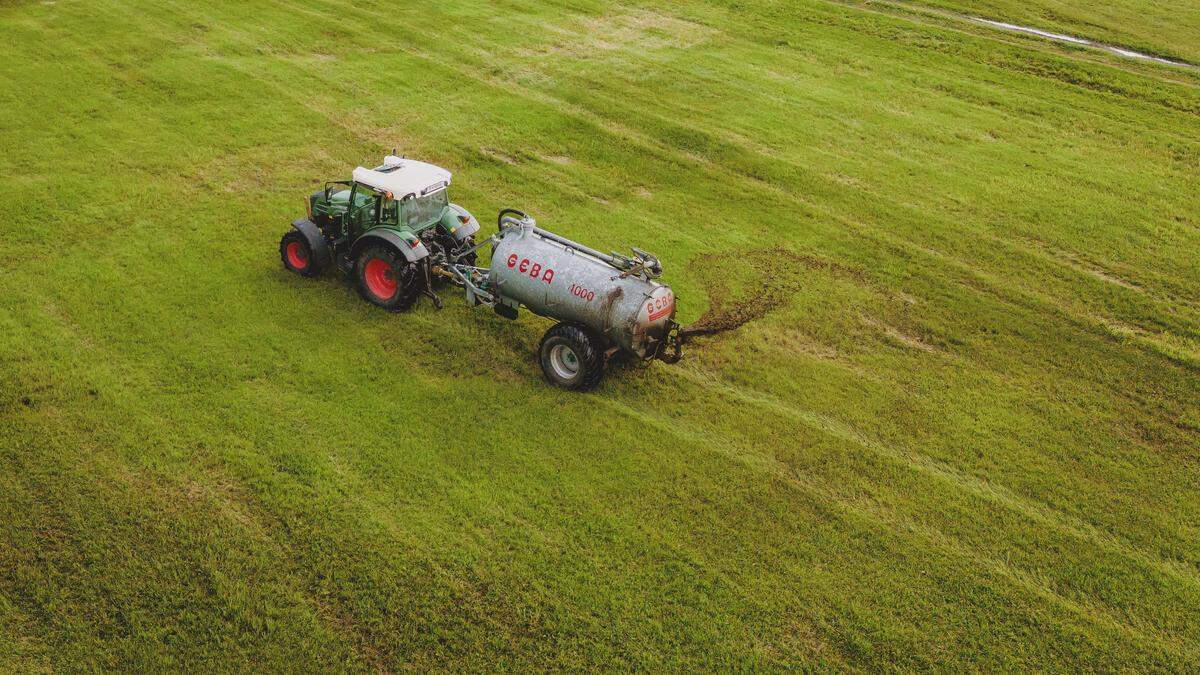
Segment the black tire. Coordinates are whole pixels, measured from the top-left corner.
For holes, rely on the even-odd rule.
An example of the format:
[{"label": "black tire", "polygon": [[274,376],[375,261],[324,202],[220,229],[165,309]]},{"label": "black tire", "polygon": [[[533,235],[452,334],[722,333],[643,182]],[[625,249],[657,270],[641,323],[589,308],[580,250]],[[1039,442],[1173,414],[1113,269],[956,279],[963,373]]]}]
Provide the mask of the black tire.
[{"label": "black tire", "polygon": [[382,245],[375,245],[368,247],[359,254],[355,266],[356,285],[361,296],[369,302],[390,311],[403,311],[413,306],[424,287],[425,279],[421,263],[412,263],[390,246]]},{"label": "black tire", "polygon": [[594,388],[601,380],[605,372],[604,341],[580,325],[569,323],[559,323],[548,330],[541,341],[539,348],[539,360],[543,373],[549,382],[569,390],[584,391]]},{"label": "black tire", "polygon": [[288,232],[282,237],[279,248],[282,262],[285,268],[304,277],[313,277],[321,272],[321,268],[306,237],[300,232],[294,229]]}]

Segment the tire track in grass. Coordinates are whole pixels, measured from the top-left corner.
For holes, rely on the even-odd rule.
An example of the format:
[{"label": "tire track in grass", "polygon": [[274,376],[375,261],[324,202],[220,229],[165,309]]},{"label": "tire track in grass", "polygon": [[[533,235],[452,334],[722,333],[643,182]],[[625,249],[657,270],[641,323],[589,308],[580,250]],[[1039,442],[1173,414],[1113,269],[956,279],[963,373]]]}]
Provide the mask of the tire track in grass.
[{"label": "tire track in grass", "polygon": [[[1094,267],[1085,267],[1067,260],[1045,255],[1044,251],[1029,245],[1023,240],[1012,240],[994,235],[987,235],[995,244],[1003,247],[1015,255],[1029,259],[1050,262],[1083,278],[1098,279],[1111,282],[1125,289],[1152,296],[1159,314],[1165,312],[1168,305],[1181,304],[1195,309],[1195,298],[1176,296],[1168,290],[1148,291],[1145,286],[1113,278],[1111,274],[1105,274]],[[667,118],[662,115],[643,111],[639,114],[653,119],[661,125],[675,125],[690,131],[695,131],[720,140],[735,148],[770,158],[778,164],[802,171],[810,167],[782,154],[774,148],[734,131],[715,126],[694,122],[688,125],[677,117]],[[844,215],[833,211],[819,202],[800,198],[800,202],[828,217],[837,219],[848,225],[852,223]],[[594,92],[594,96],[614,106],[622,103]],[[831,157],[837,157],[833,152],[822,148],[815,150]],[[1060,304],[1051,297],[1042,295],[1048,304]],[[1151,351],[1162,355],[1162,350],[1155,345],[1150,345]],[[1093,318],[1092,313],[1080,312],[1080,317]],[[1063,273],[1062,278],[1067,279],[1070,275]],[[962,265],[969,264],[957,259]],[[1092,320],[1093,325],[1100,323]],[[1010,283],[1004,286],[1014,286]]]},{"label": "tire track in grass", "polygon": [[[737,463],[771,476],[799,492],[836,506],[843,516],[850,514],[897,536],[914,536],[935,550],[940,550],[960,559],[972,561],[1006,579],[1032,596],[1051,603],[1090,624],[1101,625],[1124,634],[1141,646],[1154,645],[1162,652],[1176,654],[1192,662],[1200,663],[1200,655],[1195,650],[1169,638],[1151,634],[1121,619],[1122,610],[1102,602],[1086,603],[1062,595],[1047,583],[1001,559],[986,555],[929,526],[920,525],[908,519],[889,517],[793,470],[784,463],[752,451],[740,452],[721,444],[713,444],[708,436],[686,427],[665,424],[663,420],[616,400],[602,398],[602,405],[635,420],[641,425],[653,427],[693,445],[722,455]],[[814,430],[873,452],[887,461],[894,461],[899,452],[887,451],[882,445],[867,440],[850,428],[824,416],[796,409],[776,401],[705,377],[687,373],[685,377],[704,384],[707,389],[720,392],[730,399],[763,408],[773,414],[797,421]],[[994,490],[985,482],[965,477],[930,460],[914,468],[920,472],[984,498],[1002,497],[1006,506],[1028,517],[1027,511],[1017,502],[1007,498],[1002,489]],[[1040,516],[1029,518],[1057,530],[1057,524]],[[896,462],[902,466],[914,467],[904,462]]]},{"label": "tire track in grass", "polygon": [[[953,268],[976,289],[987,288],[991,295],[1002,302],[1064,318],[1077,327],[1093,333],[1109,334],[1107,328],[1093,316],[1063,307],[1044,295],[1028,289],[1016,289],[1001,279],[958,259],[927,248],[903,238],[856,223],[819,204],[805,200],[774,184],[748,180],[744,177],[729,172],[707,158],[666,145],[655,138],[548,94],[544,94],[507,80],[480,75],[479,70],[450,64],[410,45],[396,45],[400,51],[432,64],[449,66],[465,78],[510,93],[515,89],[527,100],[546,105],[564,114],[590,123],[616,137],[635,141],[643,148],[674,159],[678,162],[703,167],[712,177],[731,178],[747,185],[747,189],[766,192],[780,199],[813,209],[852,229],[865,238],[912,255],[936,261],[940,267]],[[1060,511],[1038,500],[1007,493],[1005,498],[1033,512],[1041,513],[1044,519],[1055,517],[1062,519],[1060,526],[1069,531],[1089,531],[1100,537],[1102,533],[1096,525]],[[286,92],[284,87],[254,72],[245,72],[249,76]],[[384,20],[388,17],[378,13],[359,10],[364,19]],[[311,103],[297,99],[300,103],[326,117],[337,118],[334,112],[311,108]],[[926,455],[912,455],[912,462],[937,462]],[[1138,551],[1126,538],[1119,540],[1126,551]],[[1176,563],[1158,558],[1158,565],[1170,566]],[[338,6],[351,11],[349,6]]]},{"label": "tire track in grass", "polygon": [[[707,136],[725,142],[729,147],[772,158],[778,164],[800,170],[809,168],[807,164],[796,161],[781,153],[775,148],[736,131],[724,127],[692,122],[690,126],[677,121],[681,118],[669,110],[656,114],[646,112],[646,108],[656,102],[652,99],[646,99],[645,106],[640,106],[638,115],[654,118],[660,126],[669,125],[702,132]],[[1151,295],[1160,313],[1177,308],[1180,304],[1193,309],[1197,307],[1196,298],[1189,294],[1180,296],[1177,280],[1153,277],[1151,288],[1138,284],[1117,283],[1125,288]],[[1087,269],[1045,256],[1043,251],[1028,246],[1025,237],[1012,240],[992,234],[987,234],[995,244],[1006,249],[1016,256],[1044,263],[1048,262],[1075,272],[1080,279],[1098,278],[1112,282],[1111,275],[1097,274],[1095,269]],[[1047,129],[1047,124],[1003,112],[998,113],[976,103],[966,102],[973,107],[1000,115],[1007,119],[1027,123]],[[602,99],[610,105],[618,107],[626,103],[626,99],[618,100],[594,91],[591,97]],[[825,148],[814,146],[807,150],[839,160],[844,158]],[[902,155],[891,154],[898,162],[921,165]],[[1072,275],[1065,272],[1055,275],[1065,283],[1072,283]],[[727,85],[749,96],[757,92],[753,89],[738,89],[736,84]],[[634,69],[641,61],[627,59],[627,63]],[[687,71],[676,69],[680,77],[688,77]],[[962,169],[963,163],[947,165]],[[821,206],[814,202],[806,202],[815,208]]]},{"label": "tire track in grass", "polygon": [[1103,549],[1155,569],[1181,582],[1200,588],[1200,572],[1188,565],[1154,556],[1103,530],[1092,524],[1061,512],[1041,502],[1030,501],[998,484],[965,474],[939,460],[914,452],[892,447],[873,439],[847,424],[826,415],[802,409],[764,393],[718,380],[714,377],[688,368],[679,368],[680,374],[698,384],[724,392],[731,398],[784,416],[868,450],[884,459],[912,469],[940,481],[957,487],[965,492],[993,502],[1028,519],[1075,538],[1091,541]]},{"label": "tire track in grass", "polygon": [[[955,257],[926,248],[908,239],[858,223],[818,202],[805,199],[771,182],[749,180],[735,172],[731,172],[705,157],[664,144],[659,140],[614,122],[610,122],[586,110],[555,97],[534,92],[512,81],[493,82],[490,78],[483,78],[495,86],[520,89],[526,98],[555,107],[559,111],[591,122],[614,136],[635,140],[648,149],[653,149],[665,154],[673,154],[677,159],[704,166],[713,174],[740,181],[747,185],[747,192],[757,188],[771,193],[782,200],[807,207],[841,224],[854,229],[861,235],[880,243],[899,244],[909,252],[937,260],[940,264],[950,263],[960,271],[989,287],[995,297],[1017,296],[1027,302],[1033,301],[1053,315],[1066,316],[1077,326],[1093,334],[1109,335],[1105,323],[1091,313],[1065,307],[1054,298],[1036,290],[1011,283]],[[1188,353],[1164,346],[1159,336],[1136,336],[1131,343],[1148,353],[1200,372],[1200,352]],[[781,163],[798,168],[803,168],[765,146],[745,147],[726,137],[728,142],[745,149],[766,154]],[[1036,257],[1032,252],[1011,241],[1003,240],[1006,247],[1019,254],[1029,257]],[[706,132],[706,127],[684,124],[676,119],[671,122],[689,130]],[[1072,268],[1060,262],[1064,269]]]},{"label": "tire track in grass", "polygon": [[[1085,38],[1053,32],[1032,27],[965,14],[947,9],[891,0],[873,0],[872,4],[876,4],[910,14],[939,17],[961,24],[981,25],[1004,31],[1033,36],[1056,43],[1088,47],[1098,51],[1136,60],[1190,70],[1194,70],[1200,68],[1197,64],[1182,59],[1168,58],[1140,52],[1132,48]],[[838,0],[824,0],[831,3],[845,4]],[[1069,50],[1061,50],[1064,55],[1072,55]]]},{"label": "tire track in grass", "polygon": [[[1176,643],[1121,621],[1123,610],[1103,602],[1087,603],[1061,595],[1042,580],[1000,559],[985,555],[930,527],[915,525],[908,520],[887,519],[878,512],[853,503],[820,483],[802,480],[783,463],[754,453],[751,460],[740,454],[722,449],[717,451],[785,480],[793,480],[851,511],[862,515],[872,521],[918,533],[935,546],[964,558],[978,561],[1040,597],[1050,600],[1083,618],[1116,628],[1143,641],[1156,644],[1169,653]],[[760,407],[773,414],[795,420],[815,430],[871,451],[886,461],[909,467],[953,487],[962,489],[990,501],[1001,500],[1005,507],[1053,530],[1064,531],[1052,516],[1029,511],[1002,488],[961,474],[932,460],[916,465],[897,460],[897,456],[911,453],[890,450],[881,444],[867,439],[849,427],[823,415],[800,410],[765,396],[689,373],[684,376],[723,393],[732,400]],[[605,400],[606,404],[670,433],[696,440],[706,438],[699,433],[663,424],[661,420],[643,414],[619,402]],[[1108,549],[1152,567],[1157,567],[1155,561],[1139,555],[1132,555],[1117,542],[1103,541]],[[1190,569],[1180,567],[1165,571],[1173,577],[1189,581],[1186,576]],[[1194,661],[1199,658],[1194,649],[1186,649],[1179,652]],[[1098,539],[1081,533],[1065,530],[1068,535],[1083,539]]]},{"label": "tire track in grass", "polygon": [[1196,76],[1200,69],[1189,63],[1181,63],[1182,67],[1164,68],[1159,64],[1125,58],[1116,59],[1100,57],[1104,50],[1092,51],[1072,50],[1063,43],[1039,38],[1030,34],[1021,37],[1017,31],[1009,31],[1007,35],[995,25],[988,26],[989,21],[947,10],[895,0],[870,0],[861,4],[840,0],[820,0],[825,4],[901,21],[926,28],[933,27],[993,43],[1043,55],[1049,55],[1066,61],[1100,66],[1123,73],[1156,80],[1160,82],[1193,87],[1200,86]]},{"label": "tire track in grass", "polygon": [[[699,125],[685,128],[702,130],[709,135],[726,141],[732,146],[745,148],[762,155],[771,157],[778,162],[798,168],[804,168],[771,148],[745,136],[720,127],[714,127],[710,125]],[[739,85],[737,78],[730,78],[723,84],[724,88],[750,95],[759,93],[756,89]],[[1021,255],[1030,253],[1020,243],[1002,239],[997,240]],[[623,61],[635,67],[646,62],[647,58],[638,58],[626,50],[618,53],[629,57]],[[668,118],[660,115],[656,118],[661,122],[678,123],[679,115],[673,115]],[[664,63],[660,59],[654,61],[658,70],[672,70],[671,63]],[[1029,122],[1044,129],[1050,129],[1049,124],[1036,119]],[[694,73],[677,69],[673,69],[683,77],[694,76]],[[835,156],[831,151],[818,147],[814,150],[830,156]],[[622,103],[608,97],[603,97],[610,104]],[[645,101],[646,105],[652,105],[656,102],[652,98]],[[834,1],[829,4],[842,7],[842,3]],[[1179,299],[1170,297],[1163,300],[1173,302]],[[1003,113],[1006,118],[1014,118],[1011,114]],[[639,114],[644,114],[644,108],[640,108]],[[740,65],[734,72],[744,69]],[[709,58],[721,58],[719,54]],[[1022,123],[1027,121],[1021,117]],[[593,91],[593,96],[599,95]]]}]

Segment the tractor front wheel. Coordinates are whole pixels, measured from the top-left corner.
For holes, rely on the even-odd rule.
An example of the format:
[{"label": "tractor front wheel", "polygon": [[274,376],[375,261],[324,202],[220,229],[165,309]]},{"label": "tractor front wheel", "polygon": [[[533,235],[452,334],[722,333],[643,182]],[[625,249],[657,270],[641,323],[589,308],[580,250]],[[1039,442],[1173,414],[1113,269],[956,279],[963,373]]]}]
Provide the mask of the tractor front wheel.
[{"label": "tractor front wheel", "polygon": [[539,361],[544,374],[551,383],[569,390],[584,391],[594,388],[603,376],[605,368],[604,345],[601,339],[581,326],[573,323],[559,323],[547,331],[539,346]]},{"label": "tractor front wheel", "polygon": [[296,230],[291,230],[282,237],[280,245],[280,255],[285,268],[302,276],[309,277],[315,276],[321,271],[309,243],[302,233]]},{"label": "tractor front wheel", "polygon": [[363,298],[376,305],[390,311],[400,311],[408,309],[414,304],[422,289],[425,280],[419,263],[411,263],[403,256],[390,247],[380,245],[369,247],[359,255],[355,268],[358,289]]}]

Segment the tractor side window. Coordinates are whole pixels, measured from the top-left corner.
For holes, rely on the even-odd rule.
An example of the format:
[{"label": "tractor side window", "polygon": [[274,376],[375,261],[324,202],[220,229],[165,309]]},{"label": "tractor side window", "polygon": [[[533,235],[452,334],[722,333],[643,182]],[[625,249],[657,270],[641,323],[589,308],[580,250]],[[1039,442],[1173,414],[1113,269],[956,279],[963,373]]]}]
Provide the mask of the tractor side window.
[{"label": "tractor side window", "polygon": [[359,184],[354,195],[352,208],[355,212],[359,223],[363,226],[368,226],[375,221],[376,213],[376,209],[381,199],[381,194],[364,185]]},{"label": "tractor side window", "polygon": [[380,219],[382,223],[393,224],[399,224],[399,201],[392,199],[383,201],[381,215]]},{"label": "tractor side window", "polygon": [[443,189],[436,192],[406,201],[403,206],[403,224],[413,228],[421,227],[439,218],[448,204],[447,190]]},{"label": "tractor side window", "polygon": [[375,202],[377,195],[373,190],[360,186],[355,195],[355,202],[354,206],[357,208],[364,208],[369,209]]}]

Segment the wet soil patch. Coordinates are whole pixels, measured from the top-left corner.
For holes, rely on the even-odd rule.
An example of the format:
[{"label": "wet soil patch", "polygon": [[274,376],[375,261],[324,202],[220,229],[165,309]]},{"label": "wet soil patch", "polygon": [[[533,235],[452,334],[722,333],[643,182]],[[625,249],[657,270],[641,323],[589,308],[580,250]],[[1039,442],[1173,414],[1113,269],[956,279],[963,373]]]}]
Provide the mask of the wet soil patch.
[{"label": "wet soil patch", "polygon": [[[692,260],[686,269],[704,280],[709,300],[709,308],[694,322],[683,329],[682,334],[688,337],[710,336],[733,330],[763,317],[787,301],[810,276],[806,272],[818,271],[849,278],[859,282],[867,282],[863,272],[814,255],[799,253],[780,248],[769,248],[734,254],[704,254]],[[729,280],[731,275],[747,277],[744,291],[740,294],[733,292]]]}]

